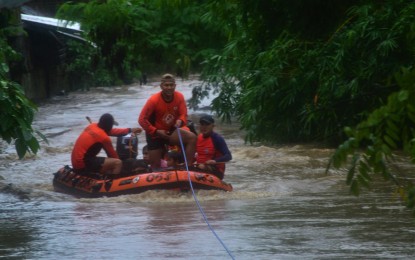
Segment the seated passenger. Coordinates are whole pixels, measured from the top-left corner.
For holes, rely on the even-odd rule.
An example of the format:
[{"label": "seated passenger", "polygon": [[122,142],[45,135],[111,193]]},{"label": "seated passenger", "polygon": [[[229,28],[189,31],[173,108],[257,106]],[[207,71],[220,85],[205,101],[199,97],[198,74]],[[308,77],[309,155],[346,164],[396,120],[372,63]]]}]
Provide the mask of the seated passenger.
[{"label": "seated passenger", "polygon": [[232,160],[232,156],[225,141],[223,137],[217,133],[213,131],[214,125],[214,121],[213,117],[209,115],[205,115],[200,118],[200,134],[198,135],[196,149],[196,167],[200,169],[204,170],[217,176],[218,178],[223,179],[225,170],[225,163]]},{"label": "seated passenger", "polygon": [[[148,150],[148,146],[146,144],[144,147],[143,145],[142,152],[143,156],[143,160],[151,167],[150,163],[151,163]],[[160,159],[160,166],[161,168],[165,168],[168,167],[167,164],[166,160],[162,159]]]},{"label": "seated passenger", "polygon": [[168,168],[171,168],[176,169],[183,166],[184,165],[184,161],[182,153],[178,151],[175,150],[171,150],[167,152],[167,164]]}]

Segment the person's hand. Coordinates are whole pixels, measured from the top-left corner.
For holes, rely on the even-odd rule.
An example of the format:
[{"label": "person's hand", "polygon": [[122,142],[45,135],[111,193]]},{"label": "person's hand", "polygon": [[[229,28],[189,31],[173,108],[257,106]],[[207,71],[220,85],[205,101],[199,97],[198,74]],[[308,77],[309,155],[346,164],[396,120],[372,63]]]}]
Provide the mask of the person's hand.
[{"label": "person's hand", "polygon": [[161,137],[163,139],[169,139],[169,135],[170,136],[168,132],[169,131],[163,130],[158,129],[156,132],[157,136]]},{"label": "person's hand", "polygon": [[208,160],[204,163],[207,164],[216,164],[216,161],[214,160]]},{"label": "person's hand", "polygon": [[181,121],[183,120],[178,119],[176,122],[175,126],[176,128],[180,128],[181,127],[183,122]]},{"label": "person's hand", "polygon": [[196,167],[203,170],[204,169],[206,168],[205,164],[197,164]]},{"label": "person's hand", "polygon": [[140,134],[142,132],[142,128],[131,128],[131,132],[134,134]]}]

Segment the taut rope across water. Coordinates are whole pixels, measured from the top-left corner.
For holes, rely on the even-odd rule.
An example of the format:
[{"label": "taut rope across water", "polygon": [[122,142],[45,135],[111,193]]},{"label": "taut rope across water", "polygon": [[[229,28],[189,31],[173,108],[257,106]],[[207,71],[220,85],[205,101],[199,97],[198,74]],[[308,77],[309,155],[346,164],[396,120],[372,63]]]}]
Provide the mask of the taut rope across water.
[{"label": "taut rope across water", "polygon": [[217,234],[213,228],[210,224],[196,196],[192,183],[190,176],[187,159],[186,156],[184,146],[182,140],[180,131],[179,127],[177,127],[178,135],[183,155],[185,163],[187,174],[188,172],[188,179],[192,194],[199,209],[205,221],[209,228],[215,236],[225,249],[229,255],[232,259],[235,259],[231,252],[227,247],[225,244]]}]

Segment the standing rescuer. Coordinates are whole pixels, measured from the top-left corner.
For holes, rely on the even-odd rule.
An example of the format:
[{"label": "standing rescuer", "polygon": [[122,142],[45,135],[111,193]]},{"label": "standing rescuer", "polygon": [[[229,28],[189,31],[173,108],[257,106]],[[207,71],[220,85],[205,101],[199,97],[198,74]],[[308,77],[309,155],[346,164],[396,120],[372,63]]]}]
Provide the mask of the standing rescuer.
[{"label": "standing rescuer", "polygon": [[163,155],[166,151],[166,146],[171,145],[175,145],[180,146],[182,140],[187,160],[189,164],[193,163],[196,145],[196,135],[193,133],[184,129],[180,129],[180,138],[178,134],[177,128],[185,127],[187,122],[187,109],[186,102],[182,93],[175,91],[176,85],[174,76],[170,74],[166,74],[162,76],[160,85],[161,91],[153,95],[148,99],[139,116],[138,121],[146,133],[146,138],[151,166],[154,168],[160,168],[160,161]]},{"label": "standing rescuer", "polygon": [[206,170],[212,173],[221,179],[223,179],[225,170],[225,163],[233,159],[230,151],[223,137],[217,133],[213,131],[214,125],[214,120],[212,116],[208,115],[204,115],[199,119],[200,127],[200,133],[197,138],[197,142],[196,151],[197,155],[196,157],[197,167],[201,169]]}]

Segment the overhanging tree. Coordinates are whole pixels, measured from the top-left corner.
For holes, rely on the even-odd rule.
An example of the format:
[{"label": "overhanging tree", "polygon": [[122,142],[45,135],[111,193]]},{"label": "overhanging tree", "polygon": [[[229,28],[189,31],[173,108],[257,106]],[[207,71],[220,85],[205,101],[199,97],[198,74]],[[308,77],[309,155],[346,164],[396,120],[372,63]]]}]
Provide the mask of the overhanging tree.
[{"label": "overhanging tree", "polygon": [[36,105],[27,98],[22,87],[10,78],[10,71],[9,64],[18,62],[21,57],[11,46],[8,42],[9,37],[21,35],[23,32],[21,26],[15,26],[16,13],[8,9],[2,9],[0,13],[0,102],[0,120],[1,124],[0,131],[0,138],[9,143],[14,143],[19,158],[23,158],[27,152],[31,152],[36,153],[39,149],[39,142],[36,137],[39,137],[46,141],[46,138],[40,133],[34,130],[31,125],[33,120],[34,114],[37,109]]}]

